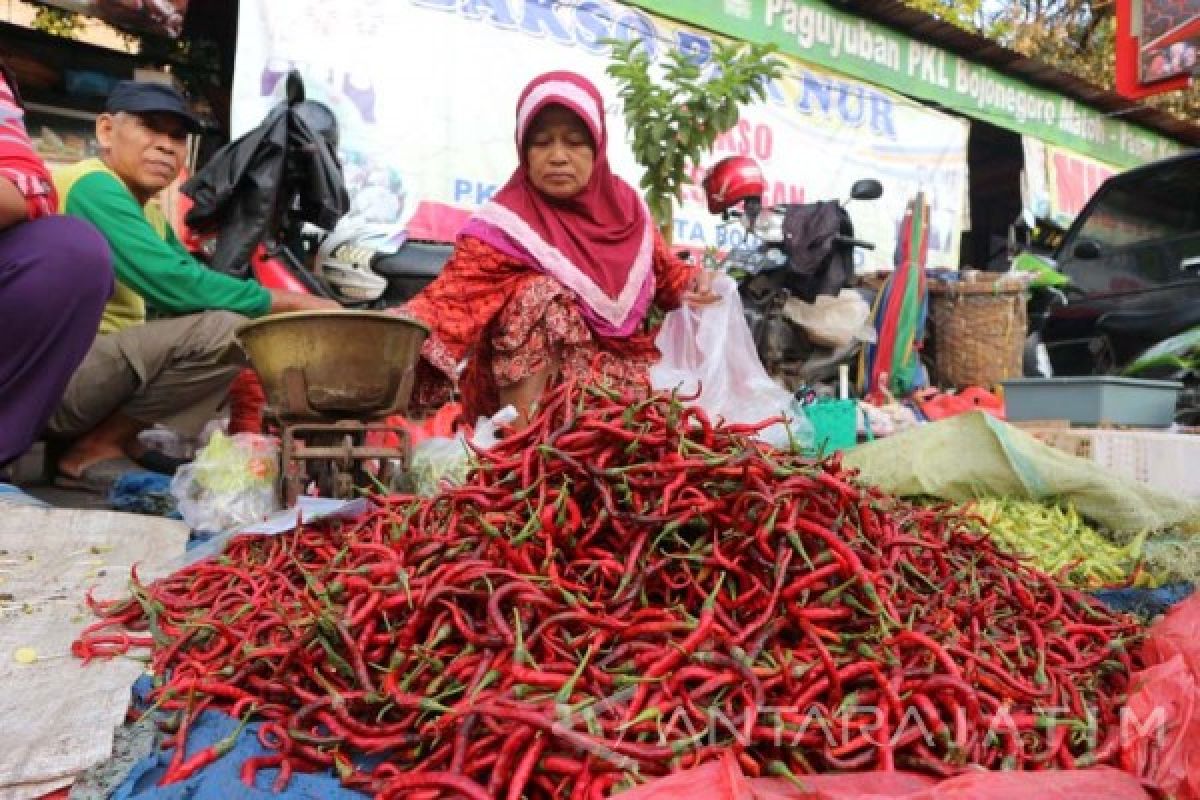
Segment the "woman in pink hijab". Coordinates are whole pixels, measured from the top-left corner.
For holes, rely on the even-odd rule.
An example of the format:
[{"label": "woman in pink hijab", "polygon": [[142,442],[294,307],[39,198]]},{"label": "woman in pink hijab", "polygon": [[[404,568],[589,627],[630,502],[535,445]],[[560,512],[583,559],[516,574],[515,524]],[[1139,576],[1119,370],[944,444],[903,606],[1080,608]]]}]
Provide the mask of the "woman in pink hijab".
[{"label": "woman in pink hijab", "polygon": [[[460,231],[454,253],[439,277],[403,309],[432,329],[419,370],[414,406],[428,408],[447,400],[455,383],[460,387],[465,417],[472,420],[512,403],[525,423],[547,387],[566,377],[640,388],[660,355],[653,341],[658,327],[650,311],[675,309],[684,301],[712,301],[710,276],[671,255],[638,193],[609,169],[603,99],[589,80],[570,72],[549,72],[535,79],[521,93],[517,108],[516,140],[520,163],[510,180]],[[467,368],[456,382],[457,370],[465,359]]]}]

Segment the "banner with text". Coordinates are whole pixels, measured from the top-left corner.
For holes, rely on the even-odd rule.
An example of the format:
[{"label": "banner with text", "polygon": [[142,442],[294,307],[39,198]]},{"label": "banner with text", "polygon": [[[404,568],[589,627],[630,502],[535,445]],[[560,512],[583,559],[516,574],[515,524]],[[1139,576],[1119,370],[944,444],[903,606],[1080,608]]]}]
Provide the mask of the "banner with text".
[{"label": "banner with text", "polygon": [[1039,216],[1050,218],[1066,226],[1080,212],[1094,193],[1105,180],[1120,170],[1114,166],[1029,137],[1023,137],[1025,163],[1024,176],[1024,205]]},{"label": "banner with text", "polygon": [[[241,0],[233,106],[235,136],[253,128],[281,98],[287,69],[299,69],[311,97],[331,105],[341,122],[344,165],[354,213],[370,221],[407,223],[413,238],[450,238],[468,213],[482,205],[507,179],[518,162],[513,139],[515,101],[523,85],[542,71],[568,68],[593,79],[609,102],[610,158],[615,170],[636,187],[641,171],[631,153],[614,83],[607,77],[605,37],[640,37],[656,60],[670,48],[682,48],[701,63],[713,52],[713,38],[705,32],[614,2],[591,0],[575,6],[531,0],[406,0],[389,3],[341,0],[338,15],[328,14],[328,0]],[[905,203],[920,190],[933,198],[930,264],[955,267],[965,205],[967,123],[882,89],[789,60],[787,77],[771,86],[768,101],[744,109],[739,125],[719,141],[715,152],[696,172],[730,153],[757,158],[768,180],[766,204],[845,198],[854,180],[873,176],[885,185],[882,199],[849,205],[858,237],[876,242],[875,252],[860,251],[860,269],[890,268]],[[708,214],[699,186],[689,189],[674,221],[677,246],[724,249],[741,238],[740,229]]]},{"label": "banner with text", "polygon": [[1132,7],[1135,15],[1134,27],[1138,41],[1139,64],[1141,80],[1147,83],[1195,73],[1200,55],[1200,0],[1141,0]]},{"label": "banner with text", "polygon": [[1125,168],[1180,152],[1178,143],[1146,129],[1103,114],[1065,96],[1039,88],[939,48],[914,40],[887,26],[868,21],[818,0],[627,0],[632,4],[652,9],[659,14],[748,41],[777,43],[782,52],[920,98],[932,101],[959,112]]}]

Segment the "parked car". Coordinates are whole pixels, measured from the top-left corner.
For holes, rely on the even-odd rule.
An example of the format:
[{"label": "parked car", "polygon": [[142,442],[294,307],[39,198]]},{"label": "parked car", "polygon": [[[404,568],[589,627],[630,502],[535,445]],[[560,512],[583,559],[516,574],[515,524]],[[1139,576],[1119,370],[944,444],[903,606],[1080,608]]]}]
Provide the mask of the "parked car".
[{"label": "parked car", "polygon": [[1182,347],[1196,336],[1186,335],[1200,326],[1200,150],[1148,164],[1111,177],[1095,193],[1067,231],[1053,259],[1059,280],[1034,282],[1036,286],[1055,281],[1059,286],[1040,289],[1058,294],[1058,302],[1043,303],[1048,309],[1034,332],[1034,343],[1044,347],[1053,375],[1078,375],[1143,372],[1138,366],[1148,354],[1169,340],[1177,340],[1175,356],[1188,361],[1195,346]]}]

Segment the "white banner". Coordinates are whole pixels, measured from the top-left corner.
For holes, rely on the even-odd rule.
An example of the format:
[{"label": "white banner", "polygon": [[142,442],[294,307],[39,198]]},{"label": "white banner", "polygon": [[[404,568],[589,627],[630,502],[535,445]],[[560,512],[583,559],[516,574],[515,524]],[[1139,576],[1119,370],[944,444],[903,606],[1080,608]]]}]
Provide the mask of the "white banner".
[{"label": "white banner", "polygon": [[1039,216],[1054,219],[1065,227],[1081,212],[1090,198],[1105,180],[1120,171],[1120,168],[1044,142],[1029,136],[1022,137],[1025,162],[1023,176],[1023,204]]},{"label": "white banner", "polygon": [[[507,179],[518,161],[513,138],[515,100],[526,82],[546,70],[569,69],[589,77],[609,100],[610,162],[635,187],[641,173],[629,147],[615,87],[604,71],[609,59],[601,38],[640,36],[656,58],[676,46],[704,61],[714,46],[711,35],[607,0],[338,0],[335,14],[328,0],[242,0],[233,99],[234,135],[253,129],[283,94],[283,76],[294,67],[304,76],[309,96],[332,106],[342,126],[342,154],[355,212],[380,222],[405,221],[413,238],[450,238],[465,216],[487,200]],[[768,101],[745,109],[737,129],[722,138],[706,165],[735,152],[757,158],[769,182],[766,203],[845,198],[855,179],[874,177],[885,185],[882,200],[850,204],[858,237],[876,242],[877,250],[862,254],[860,269],[890,268],[906,201],[922,189],[933,200],[929,266],[956,267],[965,200],[967,122],[929,109],[905,97],[789,60],[786,77],[773,85]],[[726,249],[739,232],[708,213],[698,187],[688,192],[675,220],[675,245]]]}]

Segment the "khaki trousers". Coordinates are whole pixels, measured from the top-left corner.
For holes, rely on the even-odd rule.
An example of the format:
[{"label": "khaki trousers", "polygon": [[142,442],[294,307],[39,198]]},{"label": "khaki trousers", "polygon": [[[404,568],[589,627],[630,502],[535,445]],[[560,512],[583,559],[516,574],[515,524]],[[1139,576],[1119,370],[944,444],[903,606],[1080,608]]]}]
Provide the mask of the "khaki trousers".
[{"label": "khaki trousers", "polygon": [[232,312],[212,311],[171,319],[155,320],[111,334],[99,334],[69,383],[64,396],[48,427],[52,435],[74,439],[88,432],[116,412],[148,425],[160,423],[186,436],[196,437],[225,401],[229,386],[245,363],[239,348],[233,346],[235,330],[246,318]]}]

